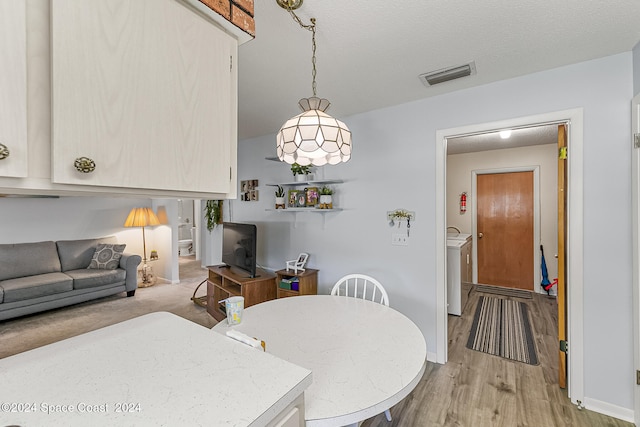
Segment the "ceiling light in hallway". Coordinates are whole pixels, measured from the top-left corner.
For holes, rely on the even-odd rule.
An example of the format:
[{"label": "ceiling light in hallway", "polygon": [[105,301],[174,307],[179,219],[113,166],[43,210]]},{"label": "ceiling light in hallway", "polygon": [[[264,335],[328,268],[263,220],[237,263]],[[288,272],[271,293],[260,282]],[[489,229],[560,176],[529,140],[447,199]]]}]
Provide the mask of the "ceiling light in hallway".
[{"label": "ceiling light in hallway", "polygon": [[512,132],[509,128],[509,130],[503,130],[499,132],[501,139],[506,139],[510,138]]}]

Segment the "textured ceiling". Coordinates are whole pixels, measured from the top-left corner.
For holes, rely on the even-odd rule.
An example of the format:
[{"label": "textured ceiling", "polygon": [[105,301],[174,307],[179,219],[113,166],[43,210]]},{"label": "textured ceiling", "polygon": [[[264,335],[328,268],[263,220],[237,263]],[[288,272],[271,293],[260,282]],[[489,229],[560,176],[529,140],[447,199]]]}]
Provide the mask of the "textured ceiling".
[{"label": "textured ceiling", "polygon": [[[333,102],[328,112],[338,118],[543,70],[632,50],[640,38],[640,1],[516,0],[487,0],[480,2],[457,0],[406,0],[399,2],[376,0],[306,0],[297,13],[307,23],[310,17],[317,18],[317,95]],[[276,133],[285,120],[300,112],[296,104],[300,98],[311,96],[311,32],[302,29],[274,0],[255,0],[256,39],[239,46],[239,140]],[[466,63],[474,60],[478,74],[427,88],[421,83],[418,76],[427,72]]]}]

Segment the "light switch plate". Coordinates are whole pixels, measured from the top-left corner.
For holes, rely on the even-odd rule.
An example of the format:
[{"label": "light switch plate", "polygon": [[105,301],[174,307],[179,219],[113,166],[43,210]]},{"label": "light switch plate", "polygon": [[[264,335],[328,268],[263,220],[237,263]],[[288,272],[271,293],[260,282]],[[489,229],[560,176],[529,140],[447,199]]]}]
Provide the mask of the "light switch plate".
[{"label": "light switch plate", "polygon": [[409,243],[409,238],[406,234],[402,234],[398,233],[392,235],[392,245],[403,246],[407,246]]}]

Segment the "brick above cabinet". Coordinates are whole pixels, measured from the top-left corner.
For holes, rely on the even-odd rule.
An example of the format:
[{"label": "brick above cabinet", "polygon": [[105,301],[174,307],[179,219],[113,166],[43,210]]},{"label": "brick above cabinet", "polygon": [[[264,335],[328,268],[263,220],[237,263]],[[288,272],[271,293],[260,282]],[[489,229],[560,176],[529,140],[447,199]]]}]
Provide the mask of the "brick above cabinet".
[{"label": "brick above cabinet", "polygon": [[202,3],[217,13],[237,27],[251,36],[255,37],[254,0],[198,0]]}]

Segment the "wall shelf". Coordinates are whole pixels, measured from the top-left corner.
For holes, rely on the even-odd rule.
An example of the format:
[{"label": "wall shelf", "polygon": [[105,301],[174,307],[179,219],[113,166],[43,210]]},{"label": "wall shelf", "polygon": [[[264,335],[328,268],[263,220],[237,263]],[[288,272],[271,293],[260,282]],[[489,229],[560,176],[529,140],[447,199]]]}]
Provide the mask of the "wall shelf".
[{"label": "wall shelf", "polygon": [[298,181],[278,183],[269,183],[265,185],[270,186],[275,186],[273,187],[282,186],[297,186],[318,185],[322,185],[341,184],[345,181],[341,180],[310,180],[308,181]]},{"label": "wall shelf", "polygon": [[265,209],[266,211],[287,212],[293,213],[302,212],[310,212],[319,213],[323,214],[338,211],[342,211],[342,208],[322,209],[315,208],[311,207],[312,208],[291,208],[281,209],[269,208]]},{"label": "wall shelf", "polygon": [[[293,215],[293,224],[295,229],[297,226],[297,215],[299,212],[306,213],[310,213],[308,212],[323,214],[321,216],[323,220],[322,228],[324,229],[326,221],[326,214],[329,213],[342,211],[342,208],[322,209],[315,207],[288,207],[284,209],[275,209],[275,207],[264,209],[269,212],[279,212],[288,213]],[[291,188],[300,187],[321,187],[329,185],[340,184],[344,182],[343,180],[329,179],[328,180],[322,179],[312,179],[314,180],[302,181],[297,181],[277,183],[267,183],[266,186]]]}]

